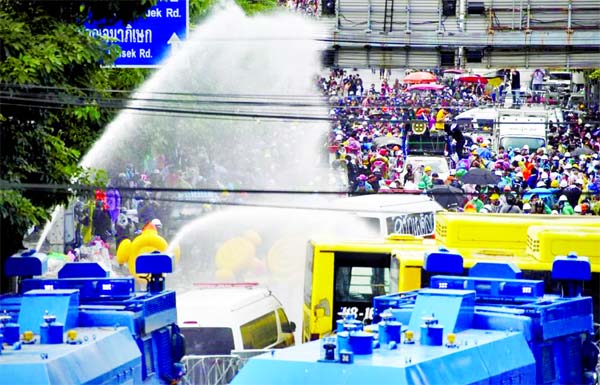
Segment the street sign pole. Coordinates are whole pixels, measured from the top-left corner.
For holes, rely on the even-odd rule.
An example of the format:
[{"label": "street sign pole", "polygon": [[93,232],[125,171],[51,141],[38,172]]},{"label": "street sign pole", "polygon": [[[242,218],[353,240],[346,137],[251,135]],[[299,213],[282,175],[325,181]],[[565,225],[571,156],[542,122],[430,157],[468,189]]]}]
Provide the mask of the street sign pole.
[{"label": "street sign pole", "polygon": [[97,22],[85,26],[91,36],[95,36],[107,38],[114,44],[118,44],[121,48],[121,55],[115,62],[113,66],[123,68],[156,68],[177,49],[181,42],[187,39],[189,27],[189,0],[158,0],[157,4],[149,9],[143,17],[124,25],[120,22],[110,26],[100,27],[101,23]]}]

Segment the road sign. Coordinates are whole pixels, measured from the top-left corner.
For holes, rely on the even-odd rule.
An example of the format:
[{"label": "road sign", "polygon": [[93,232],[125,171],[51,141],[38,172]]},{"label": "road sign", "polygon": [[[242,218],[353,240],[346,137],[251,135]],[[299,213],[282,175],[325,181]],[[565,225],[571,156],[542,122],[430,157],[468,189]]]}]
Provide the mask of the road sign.
[{"label": "road sign", "polygon": [[128,24],[124,25],[120,22],[114,25],[100,28],[101,22],[85,25],[91,36],[103,36],[112,40],[121,47],[121,55],[115,62],[115,67],[157,67],[175,50],[182,40],[187,38],[189,23],[189,13],[188,0],[158,0],[158,3],[147,11],[145,17],[137,19]]}]

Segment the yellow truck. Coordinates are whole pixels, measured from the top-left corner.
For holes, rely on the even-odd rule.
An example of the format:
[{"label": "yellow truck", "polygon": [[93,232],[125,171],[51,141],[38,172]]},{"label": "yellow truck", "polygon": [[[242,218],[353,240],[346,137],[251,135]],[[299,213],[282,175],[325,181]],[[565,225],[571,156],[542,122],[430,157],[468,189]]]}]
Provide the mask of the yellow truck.
[{"label": "yellow truck", "polygon": [[477,262],[484,261],[512,262],[523,271],[524,277],[542,279],[549,275],[554,257],[572,252],[588,257],[592,265],[593,278],[590,287],[586,288],[595,298],[597,305],[600,277],[600,220],[593,217],[566,217],[562,216],[505,214],[489,215],[474,213],[456,213],[445,212],[436,214],[436,226],[435,239],[404,235],[375,240],[356,240],[310,239],[306,261],[304,295],[302,340],[307,341],[317,339],[332,332],[340,313],[354,313],[357,318],[368,322],[372,317],[372,297],[379,295],[417,289],[428,283],[429,273],[423,270],[424,254],[444,248],[462,255],[464,262],[465,272]]}]

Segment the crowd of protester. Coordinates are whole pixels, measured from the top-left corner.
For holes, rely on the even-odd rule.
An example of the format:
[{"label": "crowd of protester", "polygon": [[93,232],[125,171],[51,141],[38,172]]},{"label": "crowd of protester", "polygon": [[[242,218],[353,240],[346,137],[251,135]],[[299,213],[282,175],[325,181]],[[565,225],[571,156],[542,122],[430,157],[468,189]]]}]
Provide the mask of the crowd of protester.
[{"label": "crowd of protester", "polygon": [[[439,186],[447,185],[464,193],[464,199],[446,208],[462,211],[598,215],[600,211],[600,126],[597,106],[565,111],[564,122],[549,125],[547,146],[530,151],[529,147],[517,148],[493,148],[490,138],[469,137],[452,120],[460,113],[479,106],[504,105],[510,77],[493,87],[477,82],[463,82],[457,77],[434,71],[437,83],[446,86],[438,91],[409,92],[409,85],[394,77],[388,69],[372,74],[377,81],[364,81],[359,72],[333,69],[328,76],[319,77],[318,86],[328,98],[332,123],[328,144],[334,167],[341,168],[347,173],[349,194],[392,192],[429,193]],[[119,242],[127,238],[132,239],[149,223],[156,224],[162,233],[167,233],[173,206],[172,199],[164,199],[162,190],[153,191],[151,187],[183,188],[201,185],[203,178],[210,178],[210,166],[204,176],[194,167],[162,154],[151,154],[138,165],[130,164],[111,178],[106,191],[98,191],[93,199],[77,201],[74,207],[75,237],[69,248],[74,249],[97,242],[102,243],[114,253]],[[437,149],[449,164],[449,175],[442,177],[428,165],[408,163],[407,158],[417,137],[438,144]],[[498,179],[498,183],[481,185],[465,184],[461,179],[470,171],[477,168],[491,171]],[[193,197],[204,201],[227,198],[211,196]],[[417,136],[413,131],[420,121],[424,133]],[[534,94],[522,103],[536,102]]]},{"label": "crowd of protester", "polygon": [[[600,117],[597,106],[578,105],[575,109],[563,110],[564,122],[550,122],[547,131],[547,146],[530,151],[529,147],[492,149],[492,137],[468,137],[452,119],[460,113],[477,106],[504,105],[506,92],[510,88],[511,76],[492,87],[478,82],[463,82],[456,77],[433,71],[437,82],[446,87],[437,91],[409,91],[410,84],[391,78],[390,72],[382,71],[378,82],[364,82],[359,72],[335,69],[330,74],[319,78],[318,85],[329,99],[330,115],[334,122],[329,139],[329,147],[335,167],[342,167],[347,171],[351,193],[417,191],[428,192],[436,185],[450,185],[465,192],[465,200],[456,206],[457,210],[484,212],[517,212],[574,215],[599,214],[600,174]],[[430,140],[438,140],[441,144],[438,149],[447,159],[451,174],[443,180],[426,165],[404,163],[411,150],[411,137],[415,138],[413,130],[418,121],[425,130],[423,134]],[[499,182],[491,184],[475,185],[462,183],[461,178],[471,170],[477,168],[489,170]],[[513,97],[512,104],[539,103],[539,94],[534,93],[528,98]]]}]

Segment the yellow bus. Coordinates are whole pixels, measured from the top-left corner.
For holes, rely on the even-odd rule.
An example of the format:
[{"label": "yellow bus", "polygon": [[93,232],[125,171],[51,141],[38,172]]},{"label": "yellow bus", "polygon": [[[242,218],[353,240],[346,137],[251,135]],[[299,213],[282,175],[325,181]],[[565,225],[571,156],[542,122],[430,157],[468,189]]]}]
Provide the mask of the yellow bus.
[{"label": "yellow bus", "polygon": [[561,217],[560,222],[550,215],[491,215],[443,212],[436,215],[436,240],[405,235],[379,240],[350,240],[312,239],[309,243],[306,261],[302,336],[303,342],[320,338],[334,330],[340,313],[352,313],[359,319],[367,322],[372,319],[372,298],[378,295],[417,289],[429,283],[429,274],[422,269],[425,253],[437,251],[441,246],[462,255],[466,271],[479,261],[512,262],[522,270],[526,278],[545,279],[551,270],[553,257],[571,252],[590,258],[594,275],[591,286],[585,289],[599,292],[600,254],[600,220],[590,217]]},{"label": "yellow bus", "polygon": [[600,218],[592,216],[533,215],[513,214],[490,214],[443,212],[436,215],[435,236],[438,243],[449,249],[456,248],[486,248],[522,251],[527,248],[527,234],[530,226],[560,226],[565,228],[569,226],[579,226],[600,228]]},{"label": "yellow bus", "polygon": [[[389,293],[390,277],[390,259],[393,251],[402,244],[411,246],[410,253],[416,266],[422,265],[423,253],[436,247],[435,240],[409,236],[391,236],[383,240],[342,241],[338,240],[314,239],[309,241],[306,263],[304,288],[303,341],[318,339],[332,331],[332,326],[339,317],[338,312],[353,312],[357,317],[367,320],[372,319],[372,297]],[[404,285],[399,287],[406,290],[417,288]],[[407,253],[405,260],[409,258]]]}]

